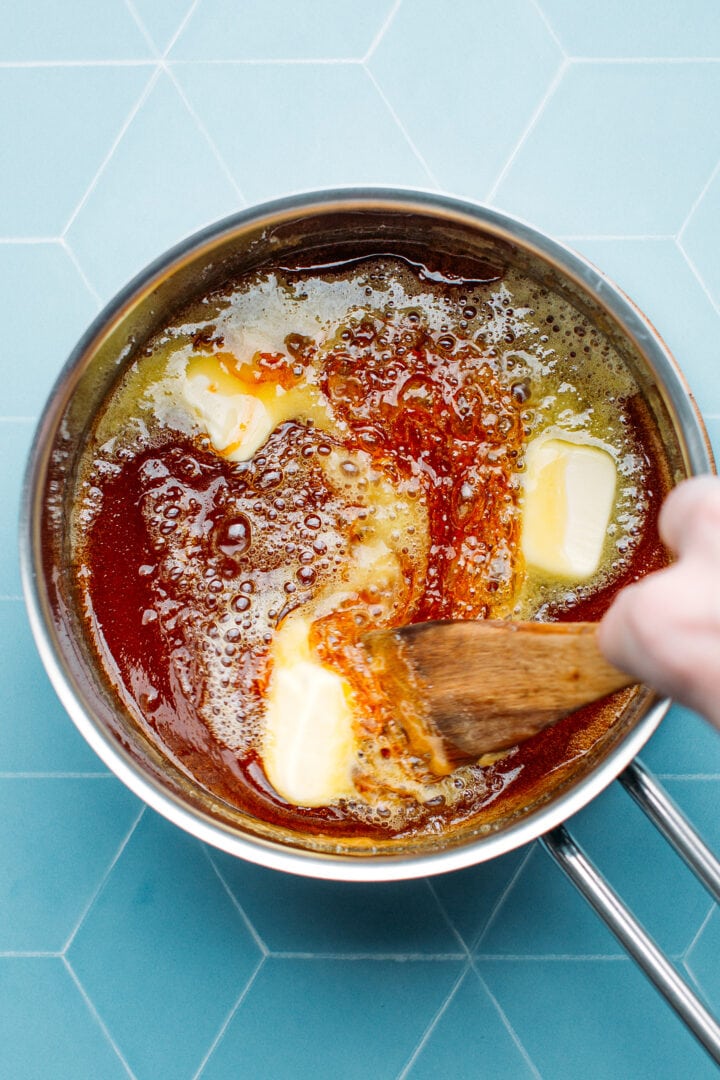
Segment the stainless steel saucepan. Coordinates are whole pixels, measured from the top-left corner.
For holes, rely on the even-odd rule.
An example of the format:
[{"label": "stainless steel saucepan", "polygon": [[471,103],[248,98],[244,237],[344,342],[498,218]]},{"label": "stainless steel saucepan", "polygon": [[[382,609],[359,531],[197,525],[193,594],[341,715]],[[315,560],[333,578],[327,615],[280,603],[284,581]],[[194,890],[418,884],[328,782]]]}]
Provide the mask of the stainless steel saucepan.
[{"label": "stainless steel saucepan", "polygon": [[[278,870],[335,880],[384,881],[438,874],[493,858],[538,838],[715,1059],[720,1063],[720,1027],[569,835],[563,823],[618,777],[712,894],[720,901],[720,866],[658,784],[635,759],[669,706],[641,689],[620,712],[604,739],[558,783],[549,776],[523,808],[482,828],[470,823],[447,836],[361,845],[298,833],[253,819],[204,790],[171,764],[132,722],[98,666],[76,609],[69,566],[68,520],[79,454],[99,405],[122,369],[177,310],[222,282],[268,262],[309,252],[400,253],[431,251],[452,262],[481,258],[513,267],[563,296],[596,323],[635,374],[674,481],[714,469],[707,436],[685,381],[660,336],[620,290],[586,260],[523,223],[483,207],[432,194],[390,190],[345,190],[296,196],[242,212],[177,245],[134,280],[101,313],[72,353],[53,390],[35,436],[24,488],[21,551],[24,590],[38,649],[58,694],[77,727],[108,767],[146,803],[194,836],[229,853]],[[49,492],[55,512],[46,514]]]}]

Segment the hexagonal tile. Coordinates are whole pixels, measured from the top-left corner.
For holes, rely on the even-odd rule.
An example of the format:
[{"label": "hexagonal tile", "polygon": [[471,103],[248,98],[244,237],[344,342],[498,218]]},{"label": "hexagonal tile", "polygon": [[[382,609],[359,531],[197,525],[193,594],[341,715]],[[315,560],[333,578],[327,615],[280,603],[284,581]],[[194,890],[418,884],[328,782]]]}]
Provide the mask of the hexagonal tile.
[{"label": "hexagonal tile", "polygon": [[674,704],[657,731],[642,751],[642,760],[654,773],[677,776],[714,773],[720,776],[720,740],[714,728],[701,717],[679,705]]},{"label": "hexagonal tile", "polygon": [[0,1065],[4,1076],[34,1080],[76,1080],[80,1077],[101,1077],[105,1080],[127,1080],[127,1073],[60,958],[1,958],[0,963]]},{"label": "hexagonal tile", "polygon": [[391,7],[391,0],[366,0],[361,6],[350,0],[313,0],[312,4],[298,4],[293,0],[252,0],[243,4],[241,9],[231,0],[204,0],[193,12],[170,53],[172,60],[237,60],[347,58],[359,58],[364,55]]},{"label": "hexagonal tile", "polygon": [[138,812],[138,802],[113,776],[89,779],[34,779],[12,778],[0,780],[0,863],[4,867],[0,878],[0,951],[61,951]]},{"label": "hexagonal tile", "polygon": [[202,1073],[203,1080],[223,1080],[237,1074],[238,1062],[248,1077],[311,1077],[315,1080],[365,1080],[369,1077],[386,1080],[397,1077],[431,1020],[447,998],[464,965],[459,961],[291,960],[271,958],[266,961]]},{"label": "hexagonal tile", "polygon": [[569,242],[618,283],[648,316],[668,344],[687,379],[700,407],[709,411],[720,411],[720,360],[715,343],[720,336],[720,316],[709,300],[673,239],[608,239],[582,239]]},{"label": "hexagonal tile", "polygon": [[99,308],[67,252],[60,244],[46,244],[0,244],[0,279],[4,282],[0,298],[0,320],[5,341],[11,343],[7,351],[8,377],[2,408],[4,415],[32,416],[38,414],[71,348]]},{"label": "hexagonal tile", "polygon": [[436,1080],[440,1077],[451,1077],[455,1080],[475,1080],[479,1076],[490,1076],[495,1080],[521,1080],[525,1077],[537,1077],[536,1071],[531,1068],[475,973],[471,969],[464,976],[457,990],[440,1016],[407,1073],[410,1080]]},{"label": "hexagonal tile", "polygon": [[179,65],[174,69],[178,79],[249,201],[258,201],[294,190],[371,183],[427,185],[429,178],[361,65],[351,64],[245,64]]},{"label": "hexagonal tile", "polygon": [[0,473],[0,549],[5,554],[0,563],[0,597],[20,597],[21,591],[18,558],[18,510],[24,472],[35,426],[35,421],[0,419],[0,461],[4,462]]},{"label": "hexagonal tile", "polygon": [[107,298],[150,261],[187,234],[238,209],[241,198],[166,74],[162,74],[121,140],[109,162],[69,230],[67,239],[89,279],[103,296]]},{"label": "hexagonal tile", "polygon": [[475,950],[477,956],[502,956],[506,957],[571,955],[586,956],[602,955],[606,956],[621,955],[622,949],[584,900],[540,847],[536,846],[479,940]]},{"label": "hexagonal tile", "polygon": [[370,61],[370,68],[437,179],[446,188],[483,199],[502,168],[550,84],[563,58],[531,0],[506,0],[504,4],[487,5],[468,0],[440,6],[430,0],[419,0],[401,6]]},{"label": "hexagonal tile", "polygon": [[529,854],[529,849],[526,847],[472,867],[452,873],[440,875],[431,880],[430,885],[451,922],[470,950],[475,946],[500,898],[511,882],[519,867]]},{"label": "hexagonal tile", "polygon": [[717,238],[720,227],[720,170],[717,170],[714,178],[703,195],[683,231],[681,238],[681,242],[713,298],[716,305],[720,308],[720,253],[718,249]]},{"label": "hexagonal tile", "polygon": [[644,64],[605,63],[570,65],[498,186],[494,201],[501,208],[517,214],[552,233],[584,235],[606,234],[619,235],[674,234],[681,224],[720,154],[720,135],[710,103],[720,96],[720,66],[713,64],[662,63]]},{"label": "hexagonal tile", "polygon": [[60,5],[42,0],[36,0],[31,4],[14,4],[9,7],[3,23],[3,33],[0,42],[0,61],[58,61],[134,59],[147,57],[149,52],[147,44],[122,0],[104,0],[102,19],[94,18],[84,3],[72,2]]},{"label": "hexagonal tile", "polygon": [[0,601],[0,677],[6,713],[0,728],[0,773],[63,772],[104,772],[105,768],[78,732],[60,703],[43,669],[31,635],[24,606],[21,601]]},{"label": "hexagonal tile", "polygon": [[2,130],[5,161],[13,164],[0,172],[0,236],[53,236],[58,235],[94,177],[150,75],[146,67],[101,65],[87,66],[0,69],[0,126]]},{"label": "hexagonal tile", "polygon": [[262,953],[210,864],[201,845],[169,823],[148,811],[118,860],[71,945],[68,959],[131,1067],[138,1077],[192,1076],[256,967]]},{"label": "hexagonal tile", "polygon": [[717,960],[720,955],[720,908],[715,907],[688,953],[686,960],[686,966],[698,983],[709,1004],[716,1012],[720,1011],[720,965]]},{"label": "hexagonal tile", "polygon": [[462,955],[463,948],[443,917],[425,881],[368,884],[327,882],[279,873],[216,852],[212,857],[227,884],[271,952],[310,953],[353,955]]},{"label": "hexagonal tile", "polygon": [[681,1077],[703,1080],[718,1076],[714,1065],[664,1001],[629,959],[599,960],[563,960],[502,962],[485,960],[477,962],[479,970],[542,1077],[588,1077],[594,1080],[616,1080],[630,1077],[634,1080],[677,1080]]},{"label": "hexagonal tile", "polygon": [[581,6],[572,0],[542,0],[542,9],[570,55],[588,57],[715,57],[720,53],[720,23],[713,5],[704,0],[689,0],[681,6],[665,5],[659,7],[655,0],[637,0],[630,6],[622,0],[587,0]]}]

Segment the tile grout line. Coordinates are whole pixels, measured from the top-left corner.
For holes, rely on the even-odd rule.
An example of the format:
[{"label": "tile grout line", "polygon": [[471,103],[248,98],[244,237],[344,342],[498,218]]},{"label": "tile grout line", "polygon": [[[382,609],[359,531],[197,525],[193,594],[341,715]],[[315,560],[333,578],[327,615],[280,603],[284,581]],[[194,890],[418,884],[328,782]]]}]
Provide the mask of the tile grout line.
[{"label": "tile grout line", "polygon": [[571,61],[566,58],[562,60],[543,96],[531,115],[527,124],[514,148],[487,194],[484,201],[488,204],[492,204],[503,181],[507,175],[522,148],[535,127],[540,117],[555,93],[570,65]]},{"label": "tile grout line", "polygon": [[625,57],[613,57],[571,56],[570,60],[574,63],[585,65],[608,65],[612,64],[625,65],[676,65],[695,64],[712,65],[720,63],[720,57],[649,57],[645,56]]},{"label": "tile grout line", "polygon": [[161,65],[162,69],[171,81],[182,103],[201,134],[243,206],[248,206],[247,199],[204,124],[189,100],[171,65],[162,60]]},{"label": "tile grout line", "polygon": [[375,35],[362,59],[363,66],[367,63],[376,50],[396,16],[403,0],[394,0],[394,1],[387,13],[384,20]]},{"label": "tile grout line", "polygon": [[280,57],[221,59],[208,58],[193,60],[174,59],[163,53],[163,58],[167,63],[177,67],[202,66],[290,66],[306,66],[311,65],[320,66],[361,66],[363,62],[362,58],[350,57],[329,58],[325,57],[306,57],[302,58]]},{"label": "tile grout line", "polygon": [[528,846],[528,850],[526,854],[521,860],[502,891],[491,911],[473,947],[473,951],[479,948],[500,911],[507,898],[510,894],[532,855],[536,846],[534,842]]},{"label": "tile grout line", "polygon": [[471,968],[469,956],[454,984],[443,1002],[429,1022],[405,1065],[397,1075],[396,1080],[406,1080],[415,1063],[447,1010],[458,993],[461,986]]},{"label": "tile grout line", "polygon": [[[701,781],[716,781],[720,780],[720,773],[667,773],[655,772],[654,776],[659,780]],[[706,417],[706,419],[715,419],[712,417]]]},{"label": "tile grout line", "polygon": [[675,241],[675,234],[670,233],[646,234],[558,234],[557,239],[562,242],[575,241]]},{"label": "tile grout line", "polygon": [[468,944],[455,926],[448,913],[445,906],[438,895],[433,884],[429,878],[425,878],[425,883],[446,923],[468,958],[470,957],[470,950]]},{"label": "tile grout line", "polygon": [[469,958],[467,951],[463,951],[443,953],[385,953],[376,952],[368,953],[361,952],[351,953],[331,952],[327,953],[315,950],[311,952],[306,952],[286,950],[269,950],[268,955],[274,959],[283,960],[316,961],[361,962],[373,961],[407,963],[442,962],[464,960]]},{"label": "tile grout line", "polygon": [[96,187],[98,182],[134,119],[148,98],[159,77],[160,67],[155,60],[154,65],[155,69],[143,89],[139,97],[130,110],[99,167],[76,207],[72,212],[62,231],[61,239],[65,239],[75,220]]},{"label": "tile grout line", "polygon": [[175,45],[190,21],[198,6],[200,0],[192,0],[186,12],[162,53],[163,59],[166,59],[170,51]]},{"label": "tile grout line", "polygon": [[571,59],[557,32],[553,26],[549,18],[541,6],[539,0],[529,0],[541,19],[552,39],[560,51],[565,60]]},{"label": "tile grout line", "polygon": [[68,780],[79,779],[84,780],[105,779],[110,778],[114,775],[109,771],[103,772],[16,772],[4,771],[0,773],[0,780]]},{"label": "tile grout line", "polygon": [[361,66],[387,110],[415,156],[421,165],[432,184],[437,190],[443,190],[443,186],[439,182],[415,144],[409,133],[369,67],[362,61]]},{"label": "tile grout line", "polygon": [[675,242],[678,249],[687,263],[691,271],[697,280],[712,306],[715,311],[720,315],[720,307],[711,293],[701,275],[687,251],[679,239],[676,238]]},{"label": "tile grout line", "polygon": [[712,901],[709,909],[692,939],[681,955],[681,962],[686,965],[690,955],[710,920],[717,906],[716,901]]},{"label": "tile grout line", "polygon": [[705,997],[707,1005],[712,1005],[709,996],[706,992],[704,986],[692,967],[688,960],[682,960],[681,965],[682,969],[692,985],[701,997]]},{"label": "tile grout line", "polygon": [[575,962],[584,963],[605,961],[610,962],[618,962],[629,961],[630,957],[625,952],[601,954],[549,953],[528,953],[522,954],[500,953],[477,953],[473,954],[473,961],[484,961],[520,963],[529,962],[536,963]]},{"label": "tile grout line", "polygon": [[91,296],[96,301],[99,310],[103,305],[103,301],[99,294],[92,283],[87,276],[74,251],[68,242],[66,237],[62,236],[59,242],[63,249],[71,260],[81,279]]},{"label": "tile grout line", "polygon": [[157,60],[158,54],[158,47],[141,19],[132,0],[123,0],[125,8],[141,33],[149,47],[152,54]]},{"label": "tile grout line", "polygon": [[192,1080],[198,1080],[215,1050],[222,1040],[228,1027],[256,980],[267,959],[267,955],[263,955],[259,959],[245,986],[223,1022],[192,1077]]},{"label": "tile grout line", "polygon": [[8,245],[57,244],[63,239],[59,236],[29,236],[25,237],[0,237],[0,244]]},{"label": "tile grout line", "polygon": [[682,246],[682,237],[689,223],[703,199],[707,193],[720,169],[720,158],[719,158],[702,188],[693,202],[677,233],[676,238],[678,244]]},{"label": "tile grout line", "polygon": [[203,851],[207,860],[226,893],[232,904],[240,916],[250,934],[263,957],[270,955],[270,950],[261,937],[234,893],[230,888],[222,873],[216,864],[207,846],[203,844]]},{"label": "tile grout line", "polygon": [[126,1071],[131,1080],[137,1080],[122,1052],[112,1036],[108,1028],[68,959],[61,955],[61,960],[81,995],[88,1009],[100,1027],[109,1044]]},{"label": "tile grout line", "polygon": [[474,958],[471,962],[471,967],[478,980],[485,991],[496,1010],[511,1039],[528,1066],[536,1080],[542,1080],[542,1076],[533,1061],[502,1007],[478,969]]},{"label": "tile grout line", "polygon": [[10,70],[27,69],[75,68],[86,67],[94,68],[101,67],[151,67],[155,62],[152,58],[142,59],[118,59],[94,60],[50,60],[20,61],[0,61],[0,69]]},{"label": "tile grout line", "polygon": [[145,812],[146,807],[143,805],[102,876],[84,908],[74,928],[71,932],[62,950],[63,957],[65,957],[86,918],[105,885],[135,831]]},{"label": "tile grout line", "polygon": [[0,950],[0,962],[4,959],[33,959],[35,958],[62,959],[62,953],[58,951],[28,950]]}]

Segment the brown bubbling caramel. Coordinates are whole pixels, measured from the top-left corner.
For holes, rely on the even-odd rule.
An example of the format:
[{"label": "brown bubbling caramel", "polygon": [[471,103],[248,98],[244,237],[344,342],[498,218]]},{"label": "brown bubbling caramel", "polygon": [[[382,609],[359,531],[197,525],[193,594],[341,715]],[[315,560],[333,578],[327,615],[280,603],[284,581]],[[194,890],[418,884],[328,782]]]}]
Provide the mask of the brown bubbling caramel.
[{"label": "brown bubbling caramel", "polygon": [[[585,709],[496,761],[467,766],[439,779],[411,750],[401,724],[374,680],[358,638],[371,628],[444,618],[597,619],[620,586],[665,562],[654,523],[664,486],[636,384],[601,333],[562,299],[510,271],[481,283],[443,278],[395,257],[380,256],[319,269],[266,269],[209,295],[156,337],[111,393],[84,452],[74,519],[74,566],[88,629],[101,663],[129,712],[170,758],[207,789],[263,820],[340,837],[439,832],[470,817],[481,821],[522,799],[523,783],[590,751],[612,720],[610,709]],[[618,479],[599,564],[590,576],[574,582],[525,565],[521,545],[524,462],[528,444],[541,436],[597,448],[612,458]],[[268,776],[279,776],[277,740],[294,738],[286,694],[306,694],[307,675],[322,669],[349,727],[337,736],[340,777],[327,804],[297,805],[274,788]]]}]

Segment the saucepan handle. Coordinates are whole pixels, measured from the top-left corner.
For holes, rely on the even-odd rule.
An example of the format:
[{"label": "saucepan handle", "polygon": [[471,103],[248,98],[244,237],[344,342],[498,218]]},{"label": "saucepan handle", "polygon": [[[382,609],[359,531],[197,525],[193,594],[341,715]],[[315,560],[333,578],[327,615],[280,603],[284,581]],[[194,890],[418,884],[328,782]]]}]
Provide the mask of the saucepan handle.
[{"label": "saucepan handle", "polygon": [[[545,848],[668,1002],[716,1063],[720,1064],[720,1025],[605,879],[564,826],[559,826],[541,838]],[[690,824],[652,776],[639,762],[634,762],[619,779],[714,897],[719,897],[720,865]]]},{"label": "saucepan handle", "polygon": [[716,901],[720,904],[720,862],[710,850],[684,815],[658,782],[637,758],[620,776],[619,780],[640,807],[682,858]]}]

